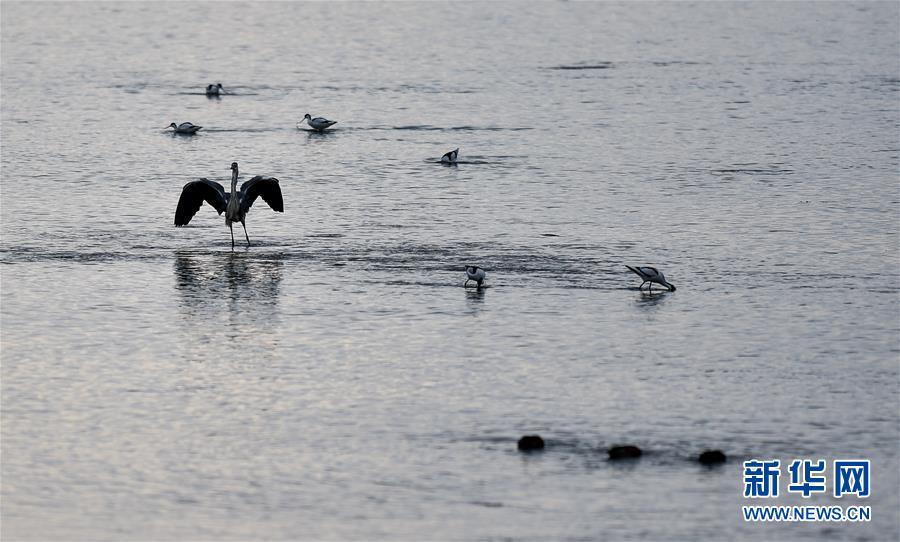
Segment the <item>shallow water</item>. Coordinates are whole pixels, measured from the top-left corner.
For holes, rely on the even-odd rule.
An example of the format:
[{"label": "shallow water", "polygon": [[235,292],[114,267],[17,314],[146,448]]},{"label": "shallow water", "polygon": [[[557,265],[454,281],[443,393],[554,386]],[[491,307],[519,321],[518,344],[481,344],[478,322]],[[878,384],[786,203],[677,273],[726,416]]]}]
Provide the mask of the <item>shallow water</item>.
[{"label": "shallow water", "polygon": [[[5,540],[344,539],[551,540],[898,539],[900,449],[898,181],[898,3],[510,4],[32,4],[2,3],[2,535]],[[873,522],[863,524],[749,524],[741,520],[742,459],[871,458]],[[257,202],[246,219],[252,246],[232,250],[222,218],[205,206],[186,229],[171,225],[181,186],[201,175],[227,184],[230,162],[239,161],[243,178],[261,174],[279,177],[286,202],[283,216]],[[624,264],[658,266],[679,290],[646,296]],[[607,462],[604,449],[616,443],[637,443],[647,454],[626,465]],[[705,448],[722,448],[732,460],[721,468],[705,469],[690,460]],[[462,289],[467,262],[487,268],[488,289]],[[527,432],[545,436],[544,453],[520,455],[514,441]],[[340,121],[325,134],[297,127],[305,112]],[[195,137],[173,136],[162,128],[174,121],[203,125]],[[208,100],[202,88],[221,81],[229,94]],[[440,155],[458,146],[460,164],[441,165]],[[818,495],[803,504],[853,504]]]}]

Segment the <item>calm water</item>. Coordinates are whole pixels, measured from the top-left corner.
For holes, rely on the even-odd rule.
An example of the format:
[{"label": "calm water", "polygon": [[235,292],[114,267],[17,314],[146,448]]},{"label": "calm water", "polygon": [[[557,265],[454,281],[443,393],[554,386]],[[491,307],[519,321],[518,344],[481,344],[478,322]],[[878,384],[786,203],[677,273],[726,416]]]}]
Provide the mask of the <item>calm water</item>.
[{"label": "calm water", "polygon": [[[511,4],[74,4],[2,4],[2,535],[4,540],[350,539],[445,540],[896,540],[900,534],[900,382],[900,244],[898,3]],[[741,519],[742,459],[871,458],[873,522],[866,524],[749,525]],[[223,218],[205,206],[186,229],[171,225],[181,186],[201,175],[226,183],[235,159],[245,178],[259,174],[279,177],[286,202],[283,216],[257,202],[246,221],[253,246],[232,251]],[[647,296],[625,264],[659,265],[678,292]],[[626,466],[606,461],[604,448],[617,443],[637,443],[647,454]],[[545,453],[527,456],[514,450],[517,437],[535,431],[548,439]],[[296,129],[305,112],[340,121],[325,135]],[[466,262],[487,268],[489,289],[462,289]],[[714,446],[732,458],[722,468],[703,469],[690,458]],[[175,137],[162,128],[175,120],[205,126],[197,137]],[[216,101],[201,94],[209,82],[222,82],[229,94]],[[441,154],[459,146],[457,167],[435,163]],[[819,495],[802,504],[855,504]]]}]

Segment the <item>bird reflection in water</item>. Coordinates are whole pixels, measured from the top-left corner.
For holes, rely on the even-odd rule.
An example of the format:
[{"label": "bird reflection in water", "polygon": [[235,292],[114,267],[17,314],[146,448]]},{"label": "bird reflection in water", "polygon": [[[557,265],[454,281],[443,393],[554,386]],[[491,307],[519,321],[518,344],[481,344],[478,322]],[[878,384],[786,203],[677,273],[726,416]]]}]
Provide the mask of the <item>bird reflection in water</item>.
[{"label": "bird reflection in water", "polygon": [[253,324],[257,322],[262,326],[271,325],[273,318],[277,317],[277,308],[282,277],[283,257],[279,254],[264,254],[245,252],[217,253],[176,252],[174,264],[176,287],[180,294],[184,313],[189,317],[219,319],[224,311],[229,314],[229,322],[240,322]]},{"label": "bird reflection in water", "polygon": [[647,291],[641,291],[636,299],[636,302],[643,307],[651,308],[651,307],[655,308],[665,302],[668,297],[668,292],[664,291],[663,292],[651,293]]},{"label": "bird reflection in water", "polygon": [[484,301],[486,288],[478,288],[476,289],[466,289],[465,292],[467,304],[469,308],[469,313],[472,315],[477,315],[484,307]]}]

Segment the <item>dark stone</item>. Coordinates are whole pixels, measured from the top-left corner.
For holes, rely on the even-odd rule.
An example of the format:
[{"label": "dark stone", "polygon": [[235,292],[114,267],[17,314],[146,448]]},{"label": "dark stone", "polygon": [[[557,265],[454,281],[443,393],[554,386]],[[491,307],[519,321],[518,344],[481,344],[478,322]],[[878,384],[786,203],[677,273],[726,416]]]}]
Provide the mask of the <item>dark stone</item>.
[{"label": "dark stone", "polygon": [[614,460],[636,458],[640,457],[642,454],[642,450],[636,446],[630,445],[624,445],[622,446],[613,446],[608,451],[609,459]]},{"label": "dark stone", "polygon": [[703,452],[699,456],[698,461],[702,464],[707,465],[711,465],[723,463],[727,461],[726,455],[722,451],[718,450],[708,450]]},{"label": "dark stone", "polygon": [[545,444],[543,439],[538,435],[527,435],[520,438],[518,442],[518,449],[521,451],[527,451],[540,450],[544,449]]}]

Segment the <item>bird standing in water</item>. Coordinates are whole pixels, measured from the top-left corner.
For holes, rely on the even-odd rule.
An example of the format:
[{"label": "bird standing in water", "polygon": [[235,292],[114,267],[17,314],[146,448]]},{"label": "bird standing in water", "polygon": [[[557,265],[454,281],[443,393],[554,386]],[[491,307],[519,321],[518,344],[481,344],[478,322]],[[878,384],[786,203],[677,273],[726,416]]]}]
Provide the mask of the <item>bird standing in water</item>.
[{"label": "bird standing in water", "polygon": [[448,152],[444,154],[441,158],[441,163],[456,163],[458,155],[459,148]]},{"label": "bird standing in water", "polygon": [[283,200],[278,179],[271,177],[255,176],[241,185],[241,191],[237,191],[238,167],[237,161],[231,164],[232,173],[231,192],[227,194],[219,183],[204,178],[185,184],[177,206],[174,223],[177,227],[187,225],[205,201],[217,210],[220,215],[225,211],[225,221],[231,232],[232,248],[234,248],[233,223],[240,222],[244,228],[247,245],[250,246],[249,237],[246,230],[245,219],[247,213],[257,197],[261,197],[275,212],[283,212]]},{"label": "bird standing in water", "polygon": [[465,270],[466,271],[467,279],[464,284],[464,287],[466,287],[469,281],[475,281],[478,289],[480,289],[484,280],[486,276],[486,272],[482,269],[476,266],[467,266]]},{"label": "bird standing in water", "polygon": [[322,117],[317,117],[313,118],[310,114],[306,113],[304,119],[308,124],[311,127],[315,130],[320,132],[333,125],[337,123],[337,121],[332,121]]},{"label": "bird standing in water", "polygon": [[676,290],[675,286],[667,282],[664,275],[654,267],[644,266],[633,267],[626,265],[627,268],[641,277],[643,281],[639,287],[639,290],[646,283],[650,283],[648,290],[652,292],[652,283],[656,283],[666,287],[670,291],[674,292]]}]

